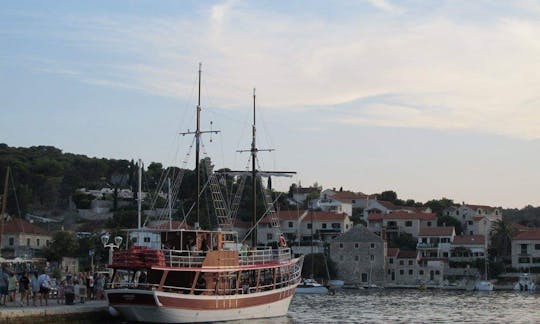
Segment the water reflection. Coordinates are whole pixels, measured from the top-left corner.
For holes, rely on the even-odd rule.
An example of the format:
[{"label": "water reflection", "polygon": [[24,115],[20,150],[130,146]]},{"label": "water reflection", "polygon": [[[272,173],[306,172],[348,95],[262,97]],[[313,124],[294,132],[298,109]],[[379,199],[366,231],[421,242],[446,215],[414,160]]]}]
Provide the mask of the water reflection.
[{"label": "water reflection", "polygon": [[493,292],[489,293],[430,290],[426,291],[412,290],[345,290],[333,296],[321,295],[296,295],[293,300],[289,312],[289,317],[296,323],[323,323],[328,322],[351,323],[389,323],[399,322],[416,323],[451,322],[488,323],[531,323],[540,322],[540,312],[539,308],[540,294],[523,294],[511,292]]}]

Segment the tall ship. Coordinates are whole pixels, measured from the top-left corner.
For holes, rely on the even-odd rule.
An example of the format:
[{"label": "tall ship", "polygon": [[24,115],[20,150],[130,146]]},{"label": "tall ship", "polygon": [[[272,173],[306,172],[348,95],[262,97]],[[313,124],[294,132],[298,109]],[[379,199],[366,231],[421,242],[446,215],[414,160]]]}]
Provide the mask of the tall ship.
[{"label": "tall ship", "polygon": [[[284,236],[280,235],[278,214],[272,197],[267,189],[263,195],[265,213],[257,216],[257,187],[264,189],[262,177],[290,176],[291,172],[261,171],[256,168],[257,152],[264,151],[256,147],[255,90],[253,94],[253,119],[251,148],[244,151],[250,153],[251,171],[229,171],[226,176],[239,177],[239,187],[231,200],[224,199],[221,188],[220,174],[212,172],[204,185],[210,193],[216,220],[216,229],[206,231],[198,226],[201,191],[201,164],[199,158],[201,135],[218,131],[200,131],[201,106],[200,101],[201,69],[199,64],[198,78],[199,88],[196,131],[183,133],[194,135],[195,148],[196,198],[192,209],[198,221],[188,226],[186,219],[174,229],[171,220],[158,227],[141,226],[141,198],[139,194],[139,213],[138,228],[127,231],[126,245],[113,252],[109,267],[113,269],[111,280],[105,292],[109,305],[129,321],[164,323],[209,322],[277,317],[286,315],[292,298],[301,279],[303,257],[293,258]],[[244,184],[250,177],[252,182],[252,218],[250,231],[243,237],[233,230],[235,214],[238,210]],[[276,241],[269,246],[257,246],[257,224],[263,217],[271,219],[271,225]]]}]

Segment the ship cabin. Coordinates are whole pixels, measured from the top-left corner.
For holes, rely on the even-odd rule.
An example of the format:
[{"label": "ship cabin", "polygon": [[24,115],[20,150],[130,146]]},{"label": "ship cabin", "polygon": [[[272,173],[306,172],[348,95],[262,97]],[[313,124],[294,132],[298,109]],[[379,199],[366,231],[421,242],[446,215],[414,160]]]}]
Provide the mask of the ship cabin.
[{"label": "ship cabin", "polygon": [[290,248],[284,247],[250,249],[246,244],[239,243],[236,232],[223,230],[211,231],[206,230],[176,229],[159,230],[155,229],[145,229],[141,230],[131,230],[126,234],[131,245],[114,251],[112,262],[113,276],[108,288],[123,288],[146,289],[184,294],[207,295],[222,295],[245,294],[288,287],[300,281],[302,260],[292,260]]}]

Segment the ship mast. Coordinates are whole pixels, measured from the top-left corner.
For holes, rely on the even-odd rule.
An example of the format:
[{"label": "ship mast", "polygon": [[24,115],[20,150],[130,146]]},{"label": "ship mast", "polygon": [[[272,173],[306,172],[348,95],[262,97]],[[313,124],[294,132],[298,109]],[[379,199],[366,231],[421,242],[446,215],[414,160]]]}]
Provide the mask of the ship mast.
[{"label": "ship mast", "polygon": [[0,215],[0,257],[1,255],[1,248],[3,235],[4,227],[4,219],[6,211],[7,202],[8,188],[8,182],[10,170],[10,167],[8,166],[6,171],[4,187],[3,195],[2,200],[2,207]]},{"label": "ship mast", "polygon": [[196,184],[196,203],[195,207],[196,213],[196,221],[198,226],[200,223],[200,186],[201,188],[200,179],[200,169],[199,165],[200,153],[200,136],[205,133],[219,133],[219,130],[215,131],[214,130],[206,131],[200,131],[200,114],[202,109],[201,106],[201,83],[202,63],[199,63],[198,76],[198,100],[196,109],[197,113],[196,124],[196,129],[194,132],[190,131],[179,133],[182,135],[192,134],[195,135],[196,147],[195,162]]}]

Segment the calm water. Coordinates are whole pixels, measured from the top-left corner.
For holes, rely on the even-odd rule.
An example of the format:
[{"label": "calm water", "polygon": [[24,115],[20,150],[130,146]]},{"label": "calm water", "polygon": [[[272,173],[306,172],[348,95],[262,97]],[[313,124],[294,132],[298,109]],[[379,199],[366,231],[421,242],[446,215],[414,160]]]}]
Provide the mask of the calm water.
[{"label": "calm water", "polygon": [[327,323],[331,322],[348,323],[393,323],[397,322],[428,323],[466,322],[471,323],[540,323],[540,294],[528,294],[509,292],[493,292],[487,293],[456,291],[429,290],[425,291],[413,290],[391,290],[345,290],[333,296],[321,295],[295,295],[289,310],[288,321],[296,323]]}]

